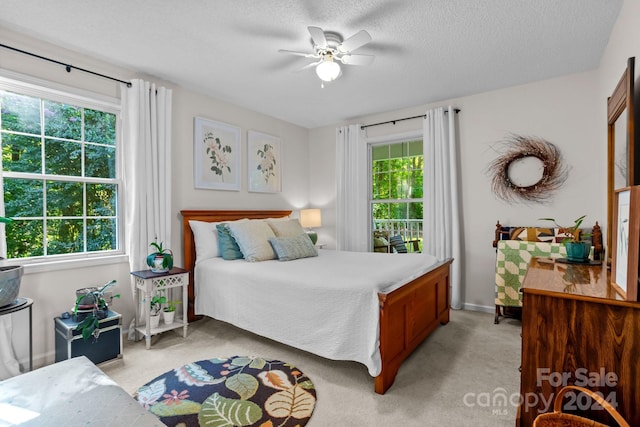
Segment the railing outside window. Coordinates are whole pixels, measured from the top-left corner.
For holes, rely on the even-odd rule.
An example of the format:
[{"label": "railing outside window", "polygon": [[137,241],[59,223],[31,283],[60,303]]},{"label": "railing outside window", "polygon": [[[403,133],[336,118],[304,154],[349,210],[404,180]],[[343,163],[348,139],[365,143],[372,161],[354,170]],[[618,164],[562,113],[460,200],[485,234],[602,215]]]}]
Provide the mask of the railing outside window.
[{"label": "railing outside window", "polygon": [[[423,219],[412,219],[390,220],[389,219],[379,220],[374,219],[373,222],[374,251],[383,252],[394,252],[394,249],[390,242],[390,238],[394,236],[401,236],[404,242],[408,252],[422,252],[423,230]],[[385,245],[375,245],[376,237],[382,237],[389,244]]]}]

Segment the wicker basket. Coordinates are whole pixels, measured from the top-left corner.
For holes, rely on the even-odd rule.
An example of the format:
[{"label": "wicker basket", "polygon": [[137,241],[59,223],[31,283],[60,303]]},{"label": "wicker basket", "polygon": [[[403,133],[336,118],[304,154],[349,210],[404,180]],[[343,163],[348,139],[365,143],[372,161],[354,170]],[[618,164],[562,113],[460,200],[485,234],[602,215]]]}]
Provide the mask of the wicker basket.
[{"label": "wicker basket", "polygon": [[574,390],[584,393],[588,395],[605,409],[618,424],[621,427],[629,427],[629,425],[615,409],[600,396],[585,388],[576,386],[566,386],[561,389],[554,401],[554,412],[539,415],[534,421],[533,427],[608,427],[607,425],[585,418],[575,415],[562,413],[563,396],[567,391]]}]

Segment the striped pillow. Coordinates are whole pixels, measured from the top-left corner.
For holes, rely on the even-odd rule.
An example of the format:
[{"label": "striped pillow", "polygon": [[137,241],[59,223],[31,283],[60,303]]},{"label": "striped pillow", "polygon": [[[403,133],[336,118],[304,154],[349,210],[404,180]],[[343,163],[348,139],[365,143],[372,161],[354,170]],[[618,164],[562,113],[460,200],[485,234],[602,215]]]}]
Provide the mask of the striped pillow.
[{"label": "striped pillow", "polygon": [[269,238],[269,242],[276,253],[277,257],[280,261],[288,261],[303,258],[319,256],[317,250],[307,234],[303,234],[293,237],[277,237]]}]

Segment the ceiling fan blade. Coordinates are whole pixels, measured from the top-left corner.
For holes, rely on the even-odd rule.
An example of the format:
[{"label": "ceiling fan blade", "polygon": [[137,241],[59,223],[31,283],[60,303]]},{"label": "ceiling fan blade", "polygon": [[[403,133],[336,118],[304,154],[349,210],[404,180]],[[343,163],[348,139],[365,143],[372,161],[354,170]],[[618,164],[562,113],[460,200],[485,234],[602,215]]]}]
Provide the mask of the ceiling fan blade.
[{"label": "ceiling fan blade", "polygon": [[362,30],[345,40],[337,47],[337,50],[342,53],[346,53],[351,52],[356,49],[370,42],[372,39],[371,35],[365,30]]},{"label": "ceiling fan blade", "polygon": [[349,65],[367,65],[371,64],[374,60],[375,56],[373,55],[351,54],[346,54],[348,55],[343,55],[339,58],[342,63]]},{"label": "ceiling fan blade", "polygon": [[306,65],[294,71],[295,72],[297,73],[313,67],[316,66],[322,62],[322,60],[320,60]]},{"label": "ceiling fan blade", "polygon": [[320,27],[309,26],[308,29],[309,32],[315,45],[320,49],[324,49],[327,47],[327,43],[324,32]]},{"label": "ceiling fan blade", "polygon": [[310,58],[319,57],[314,53],[308,53],[293,51],[280,49],[278,52],[280,53],[284,53],[289,54]]}]

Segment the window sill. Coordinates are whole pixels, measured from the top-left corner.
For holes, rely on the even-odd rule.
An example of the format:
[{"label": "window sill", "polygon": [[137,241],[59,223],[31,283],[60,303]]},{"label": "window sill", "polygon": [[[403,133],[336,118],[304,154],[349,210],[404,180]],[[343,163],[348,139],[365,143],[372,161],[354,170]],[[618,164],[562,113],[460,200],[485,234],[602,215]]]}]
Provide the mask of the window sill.
[{"label": "window sill", "polygon": [[129,263],[128,255],[123,254],[103,256],[61,260],[48,260],[36,261],[34,260],[22,262],[18,259],[7,261],[3,261],[1,265],[6,266],[22,265],[24,268],[24,274],[30,274],[62,270],[69,270],[81,268],[122,263]]}]

